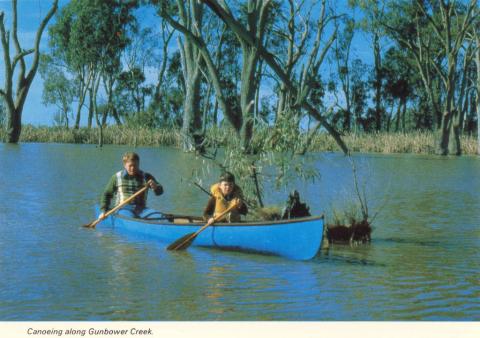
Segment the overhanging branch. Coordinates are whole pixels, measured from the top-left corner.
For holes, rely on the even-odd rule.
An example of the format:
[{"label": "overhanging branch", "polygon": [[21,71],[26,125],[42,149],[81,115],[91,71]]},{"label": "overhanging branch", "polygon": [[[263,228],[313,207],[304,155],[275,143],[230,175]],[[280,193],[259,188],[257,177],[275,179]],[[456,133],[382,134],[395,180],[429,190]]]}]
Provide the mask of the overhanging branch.
[{"label": "overhanging branch", "polygon": [[[257,47],[260,55],[270,67],[279,77],[288,89],[297,97],[297,91],[290,79],[276,61],[273,55],[261,45],[257,43],[256,39],[249,34],[247,30],[231,15],[224,10],[216,1],[208,0],[200,0],[203,2],[223,21],[233,30],[236,35],[253,48]],[[309,112],[309,114],[320,122],[335,140],[345,154],[349,153],[348,147],[346,145],[343,141],[338,131],[331,125],[327,121],[316,108],[309,104],[306,100],[302,100],[301,106]]]}]

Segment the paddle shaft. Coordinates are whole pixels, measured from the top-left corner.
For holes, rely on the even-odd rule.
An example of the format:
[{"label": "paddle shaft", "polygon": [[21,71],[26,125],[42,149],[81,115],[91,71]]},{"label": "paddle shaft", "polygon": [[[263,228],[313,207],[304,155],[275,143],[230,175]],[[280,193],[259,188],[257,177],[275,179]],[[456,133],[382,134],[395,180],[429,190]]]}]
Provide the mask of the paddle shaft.
[{"label": "paddle shaft", "polygon": [[146,185],[131,196],[115,207],[104,214],[103,217],[96,220],[86,225],[84,226],[92,228],[95,227],[98,223],[102,221],[110,215],[123,207],[132,201],[141,194],[145,192],[145,191],[149,189],[149,183],[148,181]]},{"label": "paddle shaft", "polygon": [[177,245],[173,247],[169,246],[168,249],[171,250],[179,250],[186,249],[197,236],[203,231],[211,225],[213,225],[216,221],[220,219],[229,212],[233,209],[239,205],[237,204],[232,204],[231,206],[226,209],[226,210],[214,217],[214,219],[212,223],[207,223],[194,233],[190,235],[186,235],[189,237],[187,237]]}]

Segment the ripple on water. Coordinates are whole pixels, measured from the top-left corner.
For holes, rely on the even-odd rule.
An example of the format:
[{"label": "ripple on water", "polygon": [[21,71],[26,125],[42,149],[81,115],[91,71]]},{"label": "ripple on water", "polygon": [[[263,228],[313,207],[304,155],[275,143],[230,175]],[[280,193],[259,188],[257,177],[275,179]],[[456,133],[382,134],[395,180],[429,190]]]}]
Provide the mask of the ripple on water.
[{"label": "ripple on water", "polygon": [[[0,144],[0,157],[13,160],[1,162],[2,173],[13,173],[22,179],[12,184],[1,185],[0,194],[0,305],[0,320],[369,320],[474,320],[480,318],[478,270],[480,261],[479,202],[480,181],[478,177],[479,161],[475,159],[453,160],[411,156],[357,156],[359,177],[374,170],[375,176],[368,188],[368,195],[373,196],[371,210],[383,206],[376,220],[371,244],[355,247],[334,245],[310,262],[294,262],[282,258],[195,248],[179,253],[165,251],[165,244],[143,238],[130,237],[109,228],[87,230],[80,227],[94,218],[93,207],[110,175],[121,167],[120,155],[130,147],[107,146],[101,150],[91,146],[23,144],[13,148]],[[165,148],[138,148],[144,168],[155,174],[164,186],[165,194],[151,200],[152,205],[167,211],[200,213],[205,199],[204,193],[185,184],[193,169],[202,167],[202,163],[179,151]],[[349,162],[342,156],[323,154],[316,164],[323,175],[319,184],[297,184],[314,213],[326,212],[334,202],[341,200],[339,191],[348,191],[352,185]],[[284,192],[269,191],[264,193],[275,202],[284,202]],[[212,171],[212,176],[204,179],[206,184],[215,181],[217,173]]]}]

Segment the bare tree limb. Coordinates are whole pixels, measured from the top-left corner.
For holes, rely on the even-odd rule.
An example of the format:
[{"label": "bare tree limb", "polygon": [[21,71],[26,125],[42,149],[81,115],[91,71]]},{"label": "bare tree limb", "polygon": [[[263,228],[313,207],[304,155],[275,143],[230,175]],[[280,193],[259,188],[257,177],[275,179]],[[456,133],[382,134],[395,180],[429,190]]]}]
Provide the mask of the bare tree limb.
[{"label": "bare tree limb", "polygon": [[[289,78],[285,73],[280,65],[276,62],[275,57],[262,46],[258,44],[255,38],[251,36],[245,28],[230,14],[215,1],[213,0],[200,0],[203,2],[227,24],[244,42],[253,47],[259,46],[258,50],[261,56],[294,95],[298,94],[297,90]],[[332,126],[328,122],[321,114],[319,111],[304,100],[301,104],[303,108],[307,110],[311,116],[312,116],[322,123],[325,128],[335,140],[345,154],[349,153],[348,147],[346,146],[337,130]]]},{"label": "bare tree limb", "polygon": [[176,21],[170,16],[165,12],[163,12],[162,15],[172,27],[186,36],[190,38],[193,43],[195,43],[201,53],[209,71],[210,76],[216,93],[216,97],[220,107],[234,127],[238,130],[241,125],[241,119],[230,107],[227,103],[225,97],[224,97],[220,80],[220,76],[217,69],[205,44],[202,38],[193,34],[188,28]]}]

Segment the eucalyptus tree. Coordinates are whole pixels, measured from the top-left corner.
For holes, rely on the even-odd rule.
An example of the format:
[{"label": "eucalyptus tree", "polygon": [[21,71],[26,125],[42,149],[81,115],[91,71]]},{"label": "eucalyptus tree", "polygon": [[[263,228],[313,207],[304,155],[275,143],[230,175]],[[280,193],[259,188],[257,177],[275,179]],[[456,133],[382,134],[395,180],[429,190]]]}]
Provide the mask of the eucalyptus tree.
[{"label": "eucalyptus tree", "polygon": [[[248,0],[245,4],[242,15],[245,26],[249,35],[255,38],[256,45],[250,45],[242,39],[238,37],[242,52],[242,65],[241,76],[240,99],[240,105],[242,113],[242,122],[241,133],[242,147],[247,153],[253,151],[251,148],[251,140],[253,136],[253,129],[255,101],[255,97],[257,89],[260,84],[261,76],[257,71],[260,59],[260,54],[259,49],[265,45],[266,36],[268,35],[268,21],[273,19],[271,17],[272,6],[274,5],[272,0]],[[227,12],[232,13],[225,1],[224,8]]]},{"label": "eucalyptus tree", "polygon": [[[435,33],[437,39],[443,44],[446,62],[446,64],[443,68],[435,68],[442,81],[445,92],[445,99],[444,108],[439,133],[438,147],[437,152],[442,155],[450,153],[461,155],[460,134],[459,122],[460,116],[458,107],[455,107],[455,94],[458,81],[458,74],[457,70],[459,58],[459,54],[465,41],[465,37],[470,28],[475,23],[475,18],[473,14],[477,6],[477,0],[471,0],[465,7],[454,2],[446,1],[438,1],[438,9],[433,6],[428,8],[418,0],[416,0],[417,5],[422,14],[427,18]],[[453,136],[453,143],[450,141]]]},{"label": "eucalyptus tree", "polygon": [[[344,153],[348,153],[348,149],[337,130],[332,126],[318,109],[309,103],[306,99],[309,93],[308,81],[305,82],[306,86],[300,88],[295,84],[293,79],[286,74],[282,65],[278,63],[275,57],[266,49],[264,45],[259,42],[255,36],[251,34],[247,28],[234,16],[232,12],[225,8],[225,3],[220,4],[214,0],[202,0],[237,36],[242,41],[252,47],[256,47],[258,54],[265,62],[280,80],[284,83],[295,98],[293,108],[302,107],[309,114],[320,122],[325,129],[331,134]],[[318,66],[322,63],[317,62],[324,56],[323,52],[310,54],[313,57],[318,57],[312,65]],[[307,74],[310,72],[306,70]]]},{"label": "eucalyptus tree", "polygon": [[[214,15],[211,16],[217,20],[212,20],[218,28],[217,36],[212,39],[210,50],[215,51],[212,55],[215,67],[219,70],[220,81],[224,95],[228,104],[235,113],[236,111],[239,117],[241,113],[240,104],[237,94],[241,77],[241,66],[239,63],[238,56],[240,53],[240,45],[236,37],[231,30],[226,27],[223,22]],[[217,125],[219,121],[218,114],[218,101],[216,98],[212,114],[212,124]],[[213,83],[210,76],[208,76],[209,82],[213,87]],[[214,44],[218,46],[215,48]]]},{"label": "eucalyptus tree", "polygon": [[[367,75],[369,72],[369,67],[360,58],[356,58],[347,64],[343,61],[333,69],[337,70],[337,74],[332,75],[327,87],[328,93],[334,97],[333,107],[337,107],[336,113],[332,107],[329,121],[338,128],[344,130],[350,130],[354,133],[365,131],[370,131],[372,122],[371,117],[366,116],[368,111],[367,104],[370,93]],[[340,81],[340,89],[337,88]],[[350,129],[346,129],[349,124]],[[343,93],[343,97],[339,95]]]},{"label": "eucalyptus tree", "polygon": [[228,88],[225,90],[225,81],[222,81],[222,77],[218,63],[215,62],[214,56],[208,46],[206,40],[202,34],[196,34],[183,24],[175,19],[172,15],[172,9],[166,1],[159,4],[159,14],[176,30],[189,39],[196,47],[200,53],[202,58],[202,64],[204,64],[206,71],[214,89],[216,101],[219,107],[223,112],[224,116],[239,134],[242,124],[242,119],[241,112],[235,104],[231,104],[231,98],[227,96],[229,93]]},{"label": "eucalyptus tree", "polygon": [[374,91],[374,97],[375,107],[374,111],[375,127],[377,131],[381,130],[384,109],[382,105],[383,74],[382,69],[382,47],[381,45],[384,34],[384,28],[382,23],[385,21],[386,15],[385,10],[386,0],[349,0],[349,5],[353,8],[360,8],[364,14],[363,19],[358,21],[358,26],[364,31],[372,36],[372,46],[374,65],[374,71],[372,83]]},{"label": "eucalyptus tree", "polygon": [[351,107],[354,118],[354,132],[358,132],[361,125],[365,131],[365,118],[363,115],[366,110],[368,97],[368,85],[366,79],[364,78],[367,71],[367,65],[359,59],[355,59],[352,63],[350,68],[351,78]]},{"label": "eucalyptus tree", "polygon": [[42,104],[47,105],[55,105],[58,109],[58,116],[56,119],[59,123],[69,129],[69,126],[71,107],[77,91],[75,87],[75,82],[70,81],[64,72],[63,68],[55,64],[49,55],[42,55],[39,67],[39,72],[43,80]]},{"label": "eucalyptus tree", "polygon": [[[201,142],[200,138],[195,138],[193,135],[200,134],[202,126],[202,113],[200,106],[201,70],[200,71],[202,57],[198,47],[192,40],[189,35],[185,35],[182,40],[179,36],[177,40],[179,47],[182,64],[182,68],[185,86],[184,111],[182,128],[183,140],[183,149],[187,151],[192,151],[199,147]],[[181,24],[196,36],[200,36],[203,28],[203,8],[202,4],[195,0],[181,1],[183,0],[177,0],[178,16]]]},{"label": "eucalyptus tree", "polygon": [[[415,0],[413,8],[407,2],[392,2],[391,11],[397,19],[397,25],[386,25],[394,39],[411,52],[414,58],[426,90],[429,96],[437,116],[437,137],[436,152],[442,156],[451,153],[461,155],[459,119],[460,120],[459,107],[455,107],[455,96],[458,92],[459,74],[458,70],[460,53],[464,46],[466,34],[473,25],[476,19],[473,13],[477,6],[477,1],[461,2],[439,0],[435,1],[425,1]],[[435,87],[434,76],[439,77],[440,97]]]},{"label": "eucalyptus tree", "polygon": [[[480,21],[478,20],[471,28],[471,37],[475,43],[475,49],[474,56],[475,54],[476,76],[476,110],[477,134],[478,148],[477,152],[480,156]],[[477,19],[480,14],[480,11],[477,6],[474,11],[474,15]]]},{"label": "eucalyptus tree", "polygon": [[132,10],[138,5],[135,1],[125,2],[118,0],[73,0],[63,7],[54,25],[49,29],[52,54],[55,58],[63,63],[78,84],[78,94],[79,100],[76,112],[75,128],[79,128],[81,111],[89,92],[91,98],[89,122],[90,125],[96,102],[96,97],[102,73],[112,68],[106,67],[112,59],[119,58],[121,53],[129,41],[128,30],[135,30],[135,19],[132,14]]},{"label": "eucalyptus tree", "polygon": [[102,75],[103,87],[107,96],[107,100],[103,108],[103,112],[101,122],[101,126],[106,126],[108,117],[109,116],[113,117],[117,125],[123,125],[119,115],[119,110],[115,104],[115,90],[114,90],[121,72],[122,67],[120,58],[114,58],[106,62],[104,66],[104,71]]},{"label": "eucalyptus tree", "polygon": [[158,49],[158,36],[153,32],[151,28],[145,28],[139,31],[135,29],[130,33],[128,31],[123,34],[128,34],[128,42],[122,52],[118,56],[111,58],[106,58],[102,66],[102,73],[103,87],[107,96],[107,102],[103,110],[101,125],[106,125],[108,116],[113,117],[118,126],[122,124],[121,116],[125,116],[131,113],[139,113],[144,111],[146,106],[146,97],[152,95],[153,88],[149,85],[145,84],[146,78],[145,72],[149,72],[157,65],[155,61],[159,58],[156,52]]},{"label": "eucalyptus tree", "polygon": [[159,43],[158,35],[150,28],[145,28],[141,30],[133,32],[129,37],[129,42],[125,47],[119,58],[113,59],[119,63],[119,72],[114,74],[115,85],[114,94],[118,96],[115,100],[119,102],[114,109],[124,115],[145,113],[147,97],[153,96],[154,86],[147,83],[147,72],[152,72],[157,66]]},{"label": "eucalyptus tree", "polygon": [[[22,125],[21,121],[23,109],[29,90],[37,71],[40,59],[40,43],[45,27],[56,11],[58,6],[58,0],[54,0],[52,6],[45,16],[42,20],[36,32],[33,48],[29,49],[22,48],[18,37],[18,25],[17,0],[12,0],[11,32],[6,30],[5,25],[5,13],[0,11],[0,39],[3,50],[3,56],[5,83],[3,88],[0,88],[0,97],[2,97],[5,103],[8,117],[7,128],[7,141],[10,143],[17,143],[20,137]],[[26,57],[30,55],[33,56],[28,71]],[[12,38],[15,51],[13,55],[10,50],[10,38]],[[14,82],[13,78],[17,72],[17,77],[16,88],[14,89]]]},{"label": "eucalyptus tree", "polygon": [[174,1],[161,1],[159,5],[159,15],[171,25],[175,29],[181,32],[183,37],[177,35],[177,43],[179,47],[184,87],[185,91],[183,109],[182,136],[182,146],[185,151],[189,151],[200,149],[203,138],[202,131],[202,111],[200,105],[201,94],[202,72],[201,68],[204,64],[202,53],[207,53],[211,60],[211,56],[206,47],[205,41],[202,33],[204,26],[203,19],[203,5],[199,2],[195,0],[191,0],[185,1],[178,0]]},{"label": "eucalyptus tree", "polygon": [[[273,33],[276,39],[271,39],[271,43],[264,48],[275,54],[277,59],[290,81],[296,85],[294,91],[275,74],[274,78],[279,82],[278,99],[276,110],[276,125],[285,123],[285,119],[296,122],[290,128],[300,129],[300,123],[305,115],[305,111],[302,107],[302,102],[306,102],[309,106],[314,107],[318,110],[325,110],[323,103],[323,98],[325,94],[325,87],[324,80],[321,75],[321,68],[328,52],[337,36],[337,28],[327,35],[329,23],[335,18],[328,9],[327,1],[290,1],[283,3],[275,13],[275,23]],[[321,126],[317,125],[311,132],[312,136]],[[308,117],[308,128],[310,128],[311,117]]]},{"label": "eucalyptus tree", "polygon": [[[226,90],[222,86],[226,79],[215,62],[212,53],[208,50],[206,40],[200,33],[188,26],[188,22],[183,21],[177,22],[168,14],[168,10],[164,5],[162,14],[174,28],[178,30],[197,47],[204,63],[210,80],[216,94],[216,99],[224,114],[237,132],[242,141],[242,146],[245,152],[251,152],[250,145],[253,134],[253,129],[255,101],[261,76],[259,58],[258,46],[250,46],[237,37],[242,53],[239,92],[235,93],[239,98],[239,108],[232,102],[231,87],[227,86]],[[265,1],[248,1],[240,5],[236,10],[241,13],[249,33],[256,38],[257,43],[263,46],[268,26],[267,22],[271,19],[270,14],[271,0]],[[192,1],[196,8],[203,5],[197,1]],[[231,13],[229,6],[224,2],[225,8]],[[227,80],[226,84],[234,84]],[[183,13],[180,7],[179,12]]]},{"label": "eucalyptus tree", "polygon": [[114,89],[115,105],[119,110],[120,116],[129,117],[133,117],[130,115],[139,114],[145,110],[145,103],[146,95],[153,89],[145,84],[146,79],[145,74],[140,67],[132,67],[131,69],[127,69],[118,74],[116,81],[116,85]]},{"label": "eucalyptus tree", "polygon": [[6,121],[6,110],[3,99],[0,95],[0,129],[3,129],[5,125]]},{"label": "eucalyptus tree", "polygon": [[[435,69],[440,68],[443,57],[442,49],[438,42],[432,38],[433,32],[426,19],[416,6],[411,6],[411,1],[401,1],[395,2],[393,1],[388,4],[389,9],[387,17],[389,19],[383,23],[387,30],[388,34],[397,44],[402,49],[406,51],[410,54],[409,59],[413,61],[424,87],[423,92],[425,92],[430,107],[425,111],[430,111],[431,117],[424,117],[426,123],[422,123],[423,126],[429,128],[438,128],[441,123],[441,116],[442,94],[438,87],[440,79]],[[432,125],[429,125],[428,120],[432,120]],[[420,93],[419,97],[425,96]]]},{"label": "eucalyptus tree", "polygon": [[[295,69],[305,51],[306,46],[310,31],[309,21],[312,10],[306,10],[305,14],[302,12],[306,6],[305,1],[298,2],[291,0],[287,0],[287,7],[286,13],[289,15],[281,15],[282,20],[278,20],[276,27],[272,33],[278,36],[279,42],[277,55],[282,55],[285,72],[288,77],[292,78]],[[278,100],[275,121],[284,113],[291,99],[285,83],[281,82],[279,87]]]},{"label": "eucalyptus tree", "polygon": [[[390,101],[392,105],[392,111],[396,104],[395,123],[395,131],[399,131],[401,128],[404,133],[406,130],[406,122],[407,102],[413,95],[413,82],[416,78],[412,70],[412,66],[407,54],[403,51],[392,46],[385,54],[383,66],[385,80],[384,95],[386,98],[386,102]],[[386,125],[387,132],[389,132],[392,118],[393,118],[393,112],[386,116],[387,120]]]},{"label": "eucalyptus tree", "polygon": [[[455,134],[459,135],[468,129],[465,122],[469,117],[469,110],[472,101],[471,97],[476,95],[474,94],[475,86],[474,84],[476,72],[475,60],[474,62],[476,45],[469,32],[461,51],[459,54],[459,61],[460,65],[457,73],[458,73],[456,94],[456,101],[455,105],[458,110],[458,116],[454,120],[452,126],[455,138]],[[451,141],[449,145],[453,145]]]},{"label": "eucalyptus tree", "polygon": [[159,34],[161,38],[161,54],[157,57],[162,61],[159,61],[159,70],[157,80],[154,91],[152,99],[150,105],[150,109],[157,111],[160,115],[164,115],[168,113],[168,104],[166,98],[169,90],[166,82],[166,75],[168,66],[169,58],[169,50],[170,42],[174,35],[175,31],[170,27],[166,21],[162,19],[160,24],[161,30]]},{"label": "eucalyptus tree", "polygon": [[175,51],[168,57],[168,63],[163,82],[164,91],[162,94],[162,108],[160,122],[162,125],[169,126],[176,128],[181,128],[183,119],[183,107],[185,88],[184,78],[182,73],[182,69],[179,51]]},{"label": "eucalyptus tree", "polygon": [[[355,21],[351,18],[346,17],[344,18],[335,19],[335,24],[339,33],[332,47],[333,52],[332,57],[333,61],[336,65],[336,76],[340,82],[344,96],[345,106],[341,109],[343,116],[342,129],[346,131],[350,131],[352,124],[352,100],[354,92],[352,86],[351,56],[352,41],[355,33]],[[342,25],[343,29],[338,28]],[[334,92],[336,96],[336,89]]]}]

